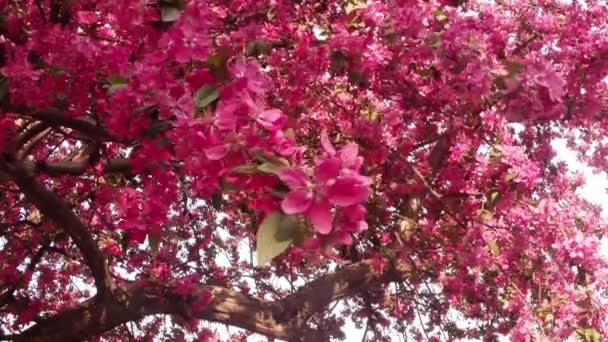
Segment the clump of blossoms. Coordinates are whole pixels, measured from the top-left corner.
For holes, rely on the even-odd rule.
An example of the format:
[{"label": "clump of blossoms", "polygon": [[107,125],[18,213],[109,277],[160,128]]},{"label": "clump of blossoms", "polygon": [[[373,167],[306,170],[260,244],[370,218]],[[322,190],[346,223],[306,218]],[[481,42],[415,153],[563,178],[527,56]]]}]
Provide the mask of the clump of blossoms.
[{"label": "clump of blossoms", "polygon": [[333,229],[333,210],[338,208],[342,221],[337,230],[345,232],[359,232],[367,229],[367,224],[364,219],[365,210],[362,204],[368,197],[370,181],[368,177],[363,176],[359,173],[363,160],[358,154],[358,146],[350,142],[337,152],[329,140],[326,131],[321,134],[321,142],[326,156],[319,157],[315,162],[314,174],[312,178],[299,168],[284,168],[279,171],[278,176],[291,190],[287,196],[281,203],[282,210],[288,214],[304,214],[314,226],[315,231],[321,234],[330,234]]}]

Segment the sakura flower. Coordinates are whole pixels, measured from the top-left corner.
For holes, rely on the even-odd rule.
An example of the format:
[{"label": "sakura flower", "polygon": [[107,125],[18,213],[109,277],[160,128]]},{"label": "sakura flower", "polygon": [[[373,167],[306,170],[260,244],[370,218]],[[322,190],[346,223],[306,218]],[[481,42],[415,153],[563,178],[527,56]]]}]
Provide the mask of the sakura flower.
[{"label": "sakura flower", "polygon": [[534,64],[529,67],[529,72],[532,76],[532,80],[538,85],[545,88],[547,90],[550,100],[554,102],[560,102],[565,93],[564,89],[565,83],[564,79],[549,65]]},{"label": "sakura flower", "polygon": [[[325,150],[330,156],[329,158],[321,158],[317,164],[314,181],[310,180],[308,176],[301,170],[296,168],[285,168],[280,171],[278,176],[291,190],[281,204],[283,211],[288,214],[304,214],[314,226],[316,231],[322,234],[329,234],[332,230],[332,207],[346,208],[357,205],[365,201],[369,193],[369,179],[359,174],[355,170],[361,166],[361,159],[358,155],[358,146],[354,144],[345,145],[338,153],[329,142],[325,133],[322,137],[322,144]],[[363,215],[359,215],[360,211],[356,210],[350,210],[354,215],[349,214],[348,209],[346,217],[351,218],[350,227],[354,226],[364,229],[368,226],[363,222]]]}]

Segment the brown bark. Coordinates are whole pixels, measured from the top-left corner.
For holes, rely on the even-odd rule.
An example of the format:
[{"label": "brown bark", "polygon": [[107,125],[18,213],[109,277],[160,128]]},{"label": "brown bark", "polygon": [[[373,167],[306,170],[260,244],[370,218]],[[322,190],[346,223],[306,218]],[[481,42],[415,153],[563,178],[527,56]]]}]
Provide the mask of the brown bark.
[{"label": "brown bark", "polygon": [[32,124],[25,124],[22,132],[17,138],[15,144],[15,149],[18,150],[22,148],[26,144],[35,136],[47,129],[49,126],[41,122],[36,122]]},{"label": "brown bark", "polygon": [[22,114],[26,116],[40,121],[50,126],[57,127],[57,126],[66,127],[76,131],[94,140],[111,141],[116,141],[117,139],[113,137],[102,127],[97,124],[93,119],[86,117],[78,117],[70,118],[66,117],[64,113],[57,109],[53,108],[48,108],[38,111],[34,111],[27,108],[11,108],[11,111]]},{"label": "brown bark", "polygon": [[[89,163],[88,158],[78,161],[43,162],[33,163],[29,162],[25,162],[25,168],[35,173],[43,173],[51,176],[72,175],[81,175],[88,171]],[[119,158],[115,159],[112,159],[108,161],[101,161],[101,163],[104,173],[120,173],[127,174],[131,172],[131,166],[129,160],[124,158]]]},{"label": "brown bark", "polygon": [[74,308],[63,311],[40,322],[17,337],[17,341],[62,341],[79,340],[100,334],[122,324],[140,319],[148,315],[158,314],[183,315],[188,312],[189,317],[227,324],[268,336],[291,341],[326,341],[329,337],[322,332],[307,327],[306,323],[312,315],[322,312],[332,302],[364,291],[372,287],[400,279],[409,272],[409,267],[390,264],[380,272],[374,271],[373,260],[366,260],[346,266],[340,270],[321,277],[281,300],[268,302],[220,286],[200,285],[193,293],[209,291],[213,294],[213,300],[204,310],[192,312],[190,300],[174,295],[168,290],[160,297],[148,293],[159,293],[153,285],[140,287],[132,286],[124,290],[120,300],[113,297],[96,296]]},{"label": "brown bark", "polygon": [[[52,127],[48,127],[43,130],[39,132],[29,140],[21,145],[18,144],[17,147],[18,149],[16,154],[16,158],[20,160],[30,154],[38,144],[46,138],[52,131]],[[35,126],[38,127],[40,126]]]}]

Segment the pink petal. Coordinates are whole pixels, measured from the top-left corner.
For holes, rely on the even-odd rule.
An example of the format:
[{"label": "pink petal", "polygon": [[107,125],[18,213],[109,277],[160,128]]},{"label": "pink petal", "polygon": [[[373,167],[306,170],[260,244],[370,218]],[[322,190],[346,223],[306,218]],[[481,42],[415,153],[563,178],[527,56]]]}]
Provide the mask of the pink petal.
[{"label": "pink petal", "polygon": [[186,77],[186,81],[192,89],[197,89],[208,83],[211,83],[215,81],[214,77],[211,73],[204,69],[200,69],[191,73]]},{"label": "pink petal", "polygon": [[218,145],[204,150],[206,157],[211,160],[217,160],[221,159],[225,156],[227,155],[229,150],[227,145]]},{"label": "pink petal", "polygon": [[338,179],[331,187],[328,192],[329,201],[337,206],[344,207],[364,202],[367,198],[369,193],[369,188],[365,181],[364,182],[365,177],[354,177],[343,177]]},{"label": "pink petal", "polygon": [[76,21],[81,24],[90,24],[94,23],[99,20],[98,16],[95,12],[91,11],[80,11],[76,12]]},{"label": "pink petal", "polygon": [[80,11],[76,12],[76,21],[81,24],[92,24],[99,20],[99,16],[92,11]]},{"label": "pink petal", "polygon": [[365,208],[363,205],[357,204],[359,205],[356,205],[345,207],[342,210],[344,217],[351,221],[359,221],[364,220],[365,216]]},{"label": "pink petal", "polygon": [[342,166],[345,168],[352,168],[356,163],[359,150],[359,146],[357,144],[353,143],[347,143],[340,151],[340,158],[342,161]]},{"label": "pink petal", "polygon": [[318,249],[321,247],[321,243],[319,239],[315,238],[313,238],[303,242],[302,246],[307,249]]},{"label": "pink petal", "polygon": [[339,244],[347,245],[351,245],[353,241],[350,233],[349,233],[345,231],[339,231],[334,234],[334,238],[333,240]]},{"label": "pink petal", "polygon": [[282,112],[278,109],[270,109],[262,112],[257,116],[257,121],[266,128],[265,124],[266,125],[272,125],[277,121],[283,116]]},{"label": "pink petal", "polygon": [[329,234],[332,229],[332,219],[331,208],[329,204],[325,200],[320,202],[316,202],[308,209],[307,215],[310,221],[313,225],[316,231],[322,234]]},{"label": "pink petal", "polygon": [[280,170],[277,175],[278,175],[279,179],[287,185],[292,189],[296,189],[305,187],[307,183],[307,176],[302,170],[294,168],[286,167]]},{"label": "pink petal", "polygon": [[313,198],[312,194],[305,190],[301,189],[299,190],[291,191],[285,199],[281,202],[281,207],[286,214],[293,214],[302,213],[306,211],[311,205]]},{"label": "pink petal", "polygon": [[235,130],[237,121],[237,117],[232,114],[224,114],[226,115],[219,116],[217,123],[217,127],[222,130],[228,131]]},{"label": "pink petal", "polygon": [[280,110],[276,109],[271,109],[261,112],[258,116],[258,120],[261,120],[265,122],[271,123],[276,121],[280,119],[283,115],[283,114]]},{"label": "pink petal", "polygon": [[217,117],[217,126],[222,130],[233,130],[236,128],[237,118],[235,114],[237,108],[236,104],[232,102],[228,102],[220,100],[218,103],[216,111]]},{"label": "pink petal", "polygon": [[336,151],[330,141],[326,130],[322,130],[324,131],[321,134],[321,145],[326,152],[331,156],[335,155]]},{"label": "pink petal", "polygon": [[366,221],[360,221],[358,224],[358,230],[359,232],[368,230],[369,228],[369,227]]},{"label": "pink petal", "polygon": [[326,159],[317,166],[316,175],[318,179],[325,182],[329,180],[334,179],[338,177],[341,166],[340,160],[334,158]]}]

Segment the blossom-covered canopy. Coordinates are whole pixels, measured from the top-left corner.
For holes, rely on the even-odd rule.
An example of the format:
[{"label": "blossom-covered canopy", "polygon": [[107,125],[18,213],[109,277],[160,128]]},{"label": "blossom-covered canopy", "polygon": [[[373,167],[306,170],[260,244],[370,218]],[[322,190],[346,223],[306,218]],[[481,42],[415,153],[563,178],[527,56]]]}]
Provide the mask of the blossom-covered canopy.
[{"label": "blossom-covered canopy", "polygon": [[[556,158],[555,141],[563,141],[589,169],[599,172],[608,168],[608,107],[608,6],[596,0],[343,0],[119,0],[0,0],[0,339],[25,341],[108,340],[244,340],[252,333],[292,341],[325,341],[344,338],[347,322],[354,321],[371,341],[397,340],[397,334],[418,340],[497,339],[503,335],[515,341],[563,340],[573,335],[588,342],[608,338],[607,300],[608,260],[600,245],[607,227],[599,209],[577,194],[585,180]],[[215,322],[241,328],[221,333]]]}]

